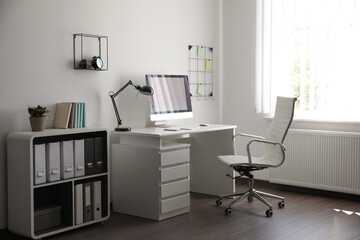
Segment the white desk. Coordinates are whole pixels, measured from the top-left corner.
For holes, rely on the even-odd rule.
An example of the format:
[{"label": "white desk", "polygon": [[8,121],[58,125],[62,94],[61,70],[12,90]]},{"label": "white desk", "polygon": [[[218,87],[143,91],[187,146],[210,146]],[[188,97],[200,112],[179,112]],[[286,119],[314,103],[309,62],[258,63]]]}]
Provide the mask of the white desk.
[{"label": "white desk", "polygon": [[[129,132],[110,132],[111,156],[112,198],[114,211],[152,219],[160,220],[189,211],[189,195],[188,191],[216,195],[235,191],[235,182],[226,176],[227,172],[235,176],[232,170],[217,160],[217,155],[233,154],[233,146],[232,139],[236,126],[232,125],[211,125],[190,130],[166,131],[161,128],[152,128],[134,129]],[[164,173],[169,173],[172,178],[164,179]],[[188,156],[190,146],[190,159]],[[190,184],[190,188],[185,186]]]}]

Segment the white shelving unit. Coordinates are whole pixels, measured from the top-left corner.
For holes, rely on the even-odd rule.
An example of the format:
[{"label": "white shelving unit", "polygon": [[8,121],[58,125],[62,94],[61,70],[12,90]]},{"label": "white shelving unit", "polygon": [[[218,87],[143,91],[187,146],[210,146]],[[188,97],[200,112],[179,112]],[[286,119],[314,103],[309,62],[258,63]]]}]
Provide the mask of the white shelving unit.
[{"label": "white shelving unit", "polygon": [[[10,232],[35,239],[38,239],[95,223],[104,221],[109,218],[110,212],[110,197],[109,192],[110,180],[108,170],[109,163],[108,158],[108,137],[106,129],[98,128],[83,128],[81,129],[51,129],[39,132],[14,132],[9,134],[7,140],[7,164],[8,186],[8,228]],[[100,173],[51,182],[47,182],[39,184],[35,184],[34,177],[34,144],[46,144],[52,142],[57,142],[88,138],[102,138],[104,143],[103,160],[104,165],[103,172]],[[96,181],[101,181],[101,218],[75,225],[75,185]],[[55,205],[61,208],[60,216],[60,225],[48,229],[36,230],[40,228],[35,221],[35,210],[48,205]]]}]

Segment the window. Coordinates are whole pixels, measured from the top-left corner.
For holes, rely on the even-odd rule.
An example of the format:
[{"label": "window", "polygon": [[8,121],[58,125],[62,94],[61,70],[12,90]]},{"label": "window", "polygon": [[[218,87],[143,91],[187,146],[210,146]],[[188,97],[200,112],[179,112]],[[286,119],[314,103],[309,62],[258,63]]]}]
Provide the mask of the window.
[{"label": "window", "polygon": [[360,121],[360,110],[357,106],[360,100],[360,0],[257,0],[261,9],[259,16],[262,18],[260,30],[262,42],[258,45],[260,49],[259,54],[261,60],[258,65],[260,72],[257,78],[256,90],[257,100],[257,112],[271,113],[275,105],[276,96],[280,95],[284,96],[288,95],[297,97],[295,118],[343,121]]}]

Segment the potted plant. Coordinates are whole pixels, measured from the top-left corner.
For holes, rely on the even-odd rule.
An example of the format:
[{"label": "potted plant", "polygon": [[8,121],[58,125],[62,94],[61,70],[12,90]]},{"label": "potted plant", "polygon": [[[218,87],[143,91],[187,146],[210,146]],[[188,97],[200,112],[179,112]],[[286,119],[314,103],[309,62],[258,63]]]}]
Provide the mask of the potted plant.
[{"label": "potted plant", "polygon": [[28,111],[30,115],[30,117],[29,117],[32,130],[33,131],[40,131],[44,130],[46,121],[46,116],[45,114],[49,112],[46,107],[43,107],[39,105],[36,107],[28,107]]}]

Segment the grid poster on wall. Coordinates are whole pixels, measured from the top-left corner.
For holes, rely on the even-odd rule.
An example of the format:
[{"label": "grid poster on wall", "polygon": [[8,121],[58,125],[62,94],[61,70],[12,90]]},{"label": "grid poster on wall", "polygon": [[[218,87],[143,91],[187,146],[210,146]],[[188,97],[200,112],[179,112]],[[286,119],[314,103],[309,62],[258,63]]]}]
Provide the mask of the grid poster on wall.
[{"label": "grid poster on wall", "polygon": [[189,55],[189,78],[190,92],[192,97],[199,100],[203,99],[206,100],[211,99],[209,100],[214,100],[214,67],[213,57],[214,51],[213,47],[204,46],[198,45],[188,45]]}]

